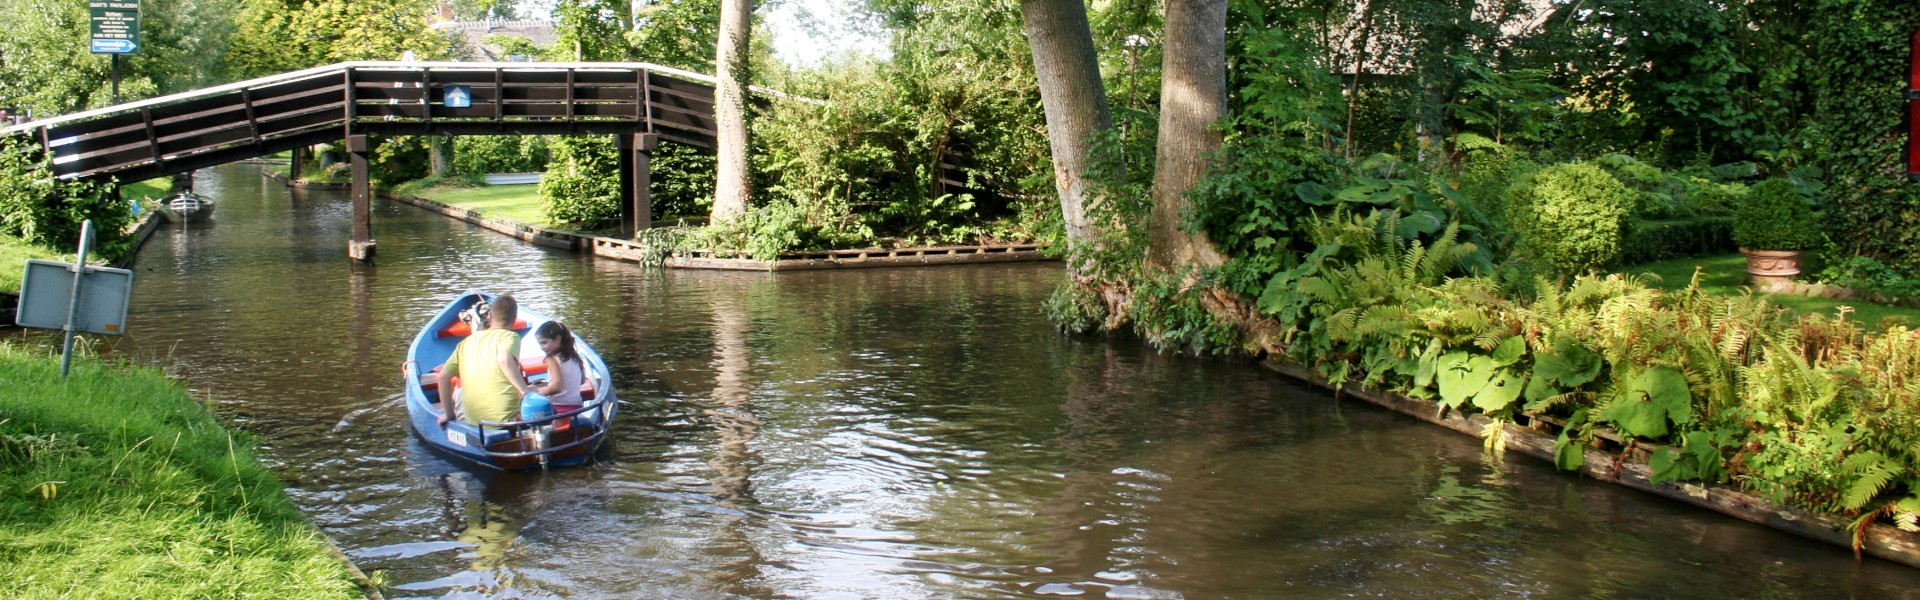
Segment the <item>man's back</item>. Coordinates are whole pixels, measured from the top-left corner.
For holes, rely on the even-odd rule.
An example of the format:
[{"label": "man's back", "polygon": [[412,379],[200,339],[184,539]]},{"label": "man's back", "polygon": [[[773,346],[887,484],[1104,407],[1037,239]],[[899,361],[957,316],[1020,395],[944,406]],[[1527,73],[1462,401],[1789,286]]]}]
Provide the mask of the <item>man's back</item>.
[{"label": "man's back", "polygon": [[463,418],[473,425],[483,421],[509,421],[518,419],[520,408],[520,395],[499,365],[502,355],[514,356],[520,342],[519,334],[507,329],[487,329],[473,334],[459,343],[445,367],[447,373],[461,378],[461,399]]}]

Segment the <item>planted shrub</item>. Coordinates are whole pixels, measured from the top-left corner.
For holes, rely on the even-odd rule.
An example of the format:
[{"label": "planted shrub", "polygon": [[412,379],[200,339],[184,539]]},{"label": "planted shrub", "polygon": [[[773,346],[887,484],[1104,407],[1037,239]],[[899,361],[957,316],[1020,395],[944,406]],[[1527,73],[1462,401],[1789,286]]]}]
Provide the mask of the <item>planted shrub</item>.
[{"label": "planted shrub", "polygon": [[1807,250],[1818,246],[1821,241],[1816,215],[1801,196],[1792,183],[1784,179],[1770,179],[1753,187],[1738,207],[1733,237],[1740,247],[1753,250]]},{"label": "planted shrub", "polygon": [[93,253],[112,261],[125,257],[133,250],[132,240],[126,231],[133,218],[128,205],[104,183],[84,180],[55,180],[47,170],[44,155],[35,147],[16,138],[0,139],[0,235],[19,237],[33,244],[70,251],[78,244],[82,221],[92,220],[96,237]]},{"label": "planted shrub", "polygon": [[611,139],[604,136],[577,136],[558,139],[553,145],[555,167],[544,176],[538,189],[544,214],[551,222],[574,224],[588,229],[611,224],[618,220],[620,212],[617,168]]},{"label": "planted shrub", "polygon": [[536,172],[546,170],[551,154],[546,136],[461,136],[454,139],[453,167],[455,171],[464,174],[513,173]]},{"label": "planted shrub", "polygon": [[1637,201],[1636,194],[1598,166],[1581,163],[1569,163],[1542,168],[1515,190],[1512,222],[1521,252],[1533,261],[1567,274],[1585,273],[1613,263],[1619,255],[1629,213]]}]

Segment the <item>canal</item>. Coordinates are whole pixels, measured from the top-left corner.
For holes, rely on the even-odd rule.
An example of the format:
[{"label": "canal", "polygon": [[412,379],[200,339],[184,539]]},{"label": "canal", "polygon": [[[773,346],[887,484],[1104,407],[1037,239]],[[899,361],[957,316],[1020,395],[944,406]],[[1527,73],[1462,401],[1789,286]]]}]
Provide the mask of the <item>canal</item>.
[{"label": "canal", "polygon": [[[1061,275],[1058,265],[1039,264],[779,274],[663,271],[533,247],[400,204],[375,201],[378,267],[353,267],[345,257],[350,211],[345,192],[289,190],[259,177],[257,166],[233,165],[200,172],[196,189],[220,203],[213,224],[163,228],[139,256],[129,337],[104,342],[110,351],[169,368],[234,426],[251,432],[299,505],[366,571],[385,571],[393,597],[926,598],[1070,595],[1101,598],[1430,597],[1770,598],[1911,597],[1920,573],[1711,513],[1559,472],[1528,458],[1486,459],[1479,441],[1305,387],[1256,367],[1163,355],[1132,341],[1065,338],[1053,332],[1037,307]],[[608,359],[624,406],[606,458],[589,467],[546,473],[500,474],[471,471],[427,449],[408,432],[398,370],[411,335],[455,293],[472,287],[507,293],[570,324]]]}]

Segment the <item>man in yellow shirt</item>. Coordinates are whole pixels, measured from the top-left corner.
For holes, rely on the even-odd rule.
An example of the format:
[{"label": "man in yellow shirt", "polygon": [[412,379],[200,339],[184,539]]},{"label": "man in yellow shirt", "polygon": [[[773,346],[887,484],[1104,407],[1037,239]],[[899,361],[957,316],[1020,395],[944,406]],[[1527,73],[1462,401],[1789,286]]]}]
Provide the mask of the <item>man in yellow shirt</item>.
[{"label": "man in yellow shirt", "polygon": [[491,303],[487,329],[475,332],[459,343],[437,376],[439,390],[452,390],[451,378],[461,377],[461,386],[458,401],[442,412],[438,422],[443,428],[459,411],[468,423],[476,425],[483,421],[500,422],[518,420],[521,399],[529,388],[519,363],[516,351],[521,337],[510,328],[517,318],[517,302],[512,296],[502,294]]}]

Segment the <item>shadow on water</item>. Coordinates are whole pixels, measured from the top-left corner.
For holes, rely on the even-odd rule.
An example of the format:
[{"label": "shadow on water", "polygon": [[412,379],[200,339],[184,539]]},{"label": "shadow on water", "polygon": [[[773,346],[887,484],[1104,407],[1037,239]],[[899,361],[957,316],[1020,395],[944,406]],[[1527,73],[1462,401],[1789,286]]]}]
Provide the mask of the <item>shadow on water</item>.
[{"label": "shadow on water", "polygon": [[[1917,571],[1879,562],[1855,565],[1847,552],[1559,472],[1531,459],[1488,460],[1477,441],[1296,385],[1258,368],[1161,355],[1128,340],[1068,339],[1055,334],[1036,308],[1059,279],[1058,266],[1041,264],[780,274],[664,272],[537,248],[400,204],[375,203],[379,266],[358,268],[344,258],[350,210],[345,193],[267,186],[250,166],[202,171],[195,189],[221,203],[215,227],[163,230],[140,255],[128,337],[102,341],[103,349],[174,371],[233,426],[251,432],[295,501],[365,569],[386,571],[394,597],[763,598],[989,598],[1052,595],[1123,598],[1320,597],[1558,597],[1903,598],[1920,589]],[[471,287],[515,294],[523,304],[564,320],[609,362],[624,406],[600,462],[547,473],[491,473],[468,468],[430,450],[408,430],[397,368],[413,333],[453,294]]]}]

